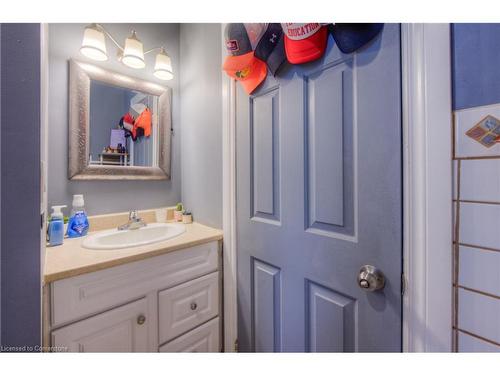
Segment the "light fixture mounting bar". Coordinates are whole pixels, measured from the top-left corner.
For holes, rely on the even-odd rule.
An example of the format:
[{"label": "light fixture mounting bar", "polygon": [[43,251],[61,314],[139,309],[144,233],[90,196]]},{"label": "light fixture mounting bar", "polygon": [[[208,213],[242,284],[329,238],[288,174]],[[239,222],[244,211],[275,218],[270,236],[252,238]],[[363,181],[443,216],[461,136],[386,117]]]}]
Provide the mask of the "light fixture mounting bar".
[{"label": "light fixture mounting bar", "polygon": [[[124,47],[122,47],[110,33],[110,32],[106,30],[106,29],[102,24],[96,23],[95,25],[99,28],[104,32],[106,36],[108,36],[111,41],[122,51],[124,51]],[[152,52],[156,50],[161,50],[164,48],[162,47],[154,47],[150,49],[145,51],[144,54],[145,55]]]},{"label": "light fixture mounting bar", "polygon": [[96,23],[96,26],[102,30],[105,34],[105,35],[109,37],[109,38],[122,52],[124,49],[113,37],[105,28],[103,25]]},{"label": "light fixture mounting bar", "polygon": [[144,52],[144,56],[145,55],[152,52],[156,50],[162,50],[165,48],[161,47],[156,47],[152,48]]}]

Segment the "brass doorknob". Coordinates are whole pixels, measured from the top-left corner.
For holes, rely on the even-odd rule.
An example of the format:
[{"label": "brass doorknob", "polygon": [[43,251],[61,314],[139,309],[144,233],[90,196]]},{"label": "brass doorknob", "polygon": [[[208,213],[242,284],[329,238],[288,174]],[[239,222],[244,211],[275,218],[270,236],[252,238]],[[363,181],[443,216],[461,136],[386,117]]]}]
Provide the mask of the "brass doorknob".
[{"label": "brass doorknob", "polygon": [[371,265],[363,265],[360,270],[357,278],[358,284],[360,288],[371,292],[383,289],[385,285],[385,276],[380,270],[375,267]]}]

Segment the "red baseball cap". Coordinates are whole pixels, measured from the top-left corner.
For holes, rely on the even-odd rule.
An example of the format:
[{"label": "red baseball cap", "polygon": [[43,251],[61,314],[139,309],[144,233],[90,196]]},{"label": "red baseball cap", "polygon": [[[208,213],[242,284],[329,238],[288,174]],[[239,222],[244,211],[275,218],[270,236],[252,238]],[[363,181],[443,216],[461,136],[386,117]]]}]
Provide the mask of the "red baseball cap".
[{"label": "red baseball cap", "polygon": [[250,94],[266,79],[267,73],[267,68],[265,63],[254,56],[254,51],[238,56],[227,56],[224,62],[223,67],[224,71],[231,77],[239,81],[242,86],[247,93]]},{"label": "red baseball cap", "polygon": [[226,48],[229,54],[225,59],[223,66],[223,70],[230,76],[240,82],[246,92],[250,94],[266,79],[267,73],[267,68],[265,63],[254,56],[254,53],[248,33],[243,23],[231,23],[226,26],[225,33]]},{"label": "red baseball cap", "polygon": [[293,64],[300,64],[313,61],[320,58],[325,52],[327,44],[328,32],[327,27],[319,23],[282,23],[282,27],[285,35],[285,49],[288,61]]}]

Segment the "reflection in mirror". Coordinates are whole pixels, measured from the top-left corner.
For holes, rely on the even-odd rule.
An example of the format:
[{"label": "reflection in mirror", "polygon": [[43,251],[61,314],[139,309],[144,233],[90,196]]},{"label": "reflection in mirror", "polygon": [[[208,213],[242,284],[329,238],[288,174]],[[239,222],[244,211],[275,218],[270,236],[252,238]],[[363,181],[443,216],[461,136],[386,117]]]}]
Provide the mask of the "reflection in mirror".
[{"label": "reflection in mirror", "polygon": [[153,167],[157,166],[158,154],[158,96],[127,88],[115,86],[101,81],[91,80],[90,85],[90,129],[89,165],[132,166]]}]

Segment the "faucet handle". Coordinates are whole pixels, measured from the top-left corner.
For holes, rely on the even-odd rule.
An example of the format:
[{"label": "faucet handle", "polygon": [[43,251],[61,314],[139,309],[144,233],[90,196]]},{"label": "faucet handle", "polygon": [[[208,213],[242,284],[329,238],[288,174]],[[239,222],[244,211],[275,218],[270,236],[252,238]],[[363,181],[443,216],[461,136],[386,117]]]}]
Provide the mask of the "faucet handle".
[{"label": "faucet handle", "polygon": [[131,210],[129,213],[129,220],[136,220],[138,218],[138,214],[137,210]]}]

